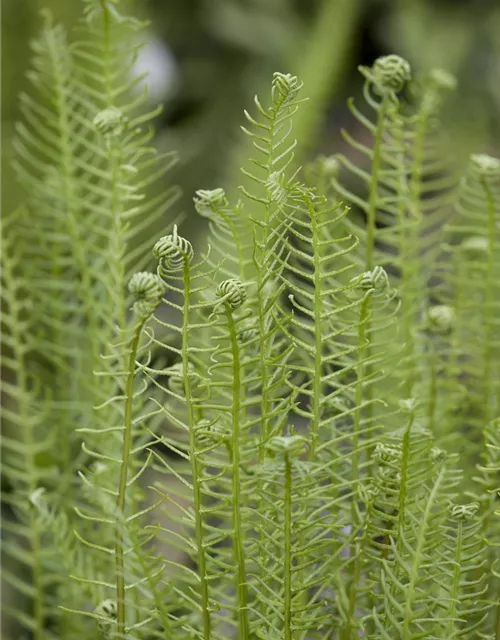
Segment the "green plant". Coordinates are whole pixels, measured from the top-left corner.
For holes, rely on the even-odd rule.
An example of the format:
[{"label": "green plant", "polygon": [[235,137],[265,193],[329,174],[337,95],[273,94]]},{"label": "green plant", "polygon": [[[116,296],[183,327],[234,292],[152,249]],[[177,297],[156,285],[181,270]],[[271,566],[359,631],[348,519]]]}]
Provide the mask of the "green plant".
[{"label": "green plant", "polygon": [[314,161],[302,173],[294,164],[293,118],[302,105],[302,83],[294,76],[275,72],[268,104],[257,99],[244,127],[255,152],[243,170],[242,200],[231,204],[221,188],[196,191],[195,209],[210,222],[206,249],[194,248],[172,217],[157,242],[150,239],[178,194],[160,187],[172,157],[160,157],[150,145],[153,113],[143,114],[131,72],[139,23],[120,14],[117,0],[85,0],[85,18],[73,43],[49,19],[34,49],[33,94],[21,96],[25,118],[18,128],[16,170],[26,189],[27,202],[5,219],[2,226],[3,427],[4,582],[14,592],[4,611],[17,625],[17,637],[153,639],[335,639],[500,638],[497,561],[498,421],[498,223],[500,160],[475,155],[460,184],[439,140],[438,108],[454,80],[440,69],[413,83],[408,63],[396,55],[381,58],[363,72],[365,106],[349,105],[370,138],[360,141],[345,133],[351,152]]}]

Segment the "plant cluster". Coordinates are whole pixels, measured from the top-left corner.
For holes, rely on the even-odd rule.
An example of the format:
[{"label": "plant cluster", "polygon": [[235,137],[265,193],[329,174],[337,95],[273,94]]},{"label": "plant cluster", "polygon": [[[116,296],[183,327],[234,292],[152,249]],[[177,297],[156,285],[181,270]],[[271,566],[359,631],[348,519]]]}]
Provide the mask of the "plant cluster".
[{"label": "plant cluster", "polygon": [[[170,211],[178,191],[161,187],[173,157],[159,155],[151,145],[153,114],[141,111],[147,96],[133,92],[140,79],[130,77],[140,23],[119,13],[118,0],[85,0],[85,17],[73,41],[49,18],[34,47],[33,92],[21,96],[24,118],[18,126],[16,170],[28,193],[26,203],[3,221],[2,273],[4,581],[14,597],[5,599],[4,613],[18,624],[16,637],[143,640],[307,640],[500,638],[497,561],[500,529],[496,506],[500,470],[499,393],[500,159],[475,154],[461,179],[443,151],[438,114],[445,94],[454,88],[454,79],[441,69],[413,81],[409,64],[397,55],[384,56],[364,69],[364,102],[348,106],[365,134],[358,139],[344,132],[349,152],[311,162],[302,172],[294,167],[293,118],[304,102],[302,84],[294,75],[274,73],[269,101],[256,100],[243,129],[253,145],[253,156],[244,167],[240,201],[232,203],[222,188],[196,191],[193,207],[209,226],[206,248],[195,249]],[[150,237],[169,215],[170,221],[156,243]]]}]

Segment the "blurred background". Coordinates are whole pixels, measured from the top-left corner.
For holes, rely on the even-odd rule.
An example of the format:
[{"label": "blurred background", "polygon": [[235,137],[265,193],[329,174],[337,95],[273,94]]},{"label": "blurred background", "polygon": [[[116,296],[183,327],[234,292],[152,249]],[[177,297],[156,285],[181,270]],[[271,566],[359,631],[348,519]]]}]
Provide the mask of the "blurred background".
[{"label": "blurred background", "polygon": [[[230,193],[238,180],[238,170],[248,150],[239,132],[243,107],[250,107],[256,92],[266,101],[273,71],[292,72],[305,82],[304,94],[311,97],[296,122],[300,161],[317,152],[329,154],[340,150],[339,128],[354,126],[345,107],[346,96],[359,94],[362,79],[356,69],[359,64],[370,65],[377,56],[395,52],[409,60],[416,74],[439,66],[455,74],[459,81],[458,93],[450,101],[446,118],[457,154],[473,151],[494,153],[500,120],[500,2],[496,0],[129,0],[134,13],[150,21],[143,52],[137,63],[139,71],[150,70],[151,101],[164,103],[165,109],[157,124],[157,145],[163,150],[178,150],[181,159],[170,179],[182,186],[184,197],[181,207],[189,216],[194,190],[223,186]],[[6,212],[18,203],[21,195],[10,169],[11,141],[18,112],[17,94],[28,86],[26,75],[31,55],[29,44],[41,24],[40,8],[49,7],[57,19],[71,29],[81,14],[82,0],[3,0],[2,5],[3,207]]]}]

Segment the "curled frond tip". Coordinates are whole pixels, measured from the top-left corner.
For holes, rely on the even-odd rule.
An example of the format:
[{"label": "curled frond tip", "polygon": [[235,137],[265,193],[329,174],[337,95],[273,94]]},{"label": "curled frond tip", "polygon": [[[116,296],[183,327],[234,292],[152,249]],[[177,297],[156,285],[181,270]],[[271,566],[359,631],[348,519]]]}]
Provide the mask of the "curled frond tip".
[{"label": "curled frond tip", "polygon": [[176,224],[171,235],[164,236],[157,241],[153,249],[153,254],[160,262],[161,267],[168,271],[174,272],[183,269],[186,263],[189,264],[194,256],[193,248],[190,242],[182,236],[178,235]]},{"label": "curled frond tip", "polygon": [[211,190],[197,190],[193,199],[196,212],[205,217],[209,217],[215,211],[226,208],[228,205],[228,201],[224,189],[218,188]]},{"label": "curled frond tip", "polygon": [[411,78],[411,68],[408,62],[403,58],[394,54],[377,58],[372,68],[372,73],[374,82],[378,89],[382,93],[392,92],[396,93],[400,91],[403,87]]},{"label": "curled frond tip", "polygon": [[237,309],[245,302],[247,295],[245,288],[241,281],[234,279],[229,279],[220,283],[216,292],[217,297],[222,298],[227,306],[232,309]]}]

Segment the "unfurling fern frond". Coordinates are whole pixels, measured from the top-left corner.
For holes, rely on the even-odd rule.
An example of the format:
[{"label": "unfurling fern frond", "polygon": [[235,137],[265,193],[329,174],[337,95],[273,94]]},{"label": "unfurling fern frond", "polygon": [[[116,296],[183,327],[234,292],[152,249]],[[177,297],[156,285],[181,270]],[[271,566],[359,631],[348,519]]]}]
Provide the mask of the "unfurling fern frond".
[{"label": "unfurling fern frond", "polygon": [[[160,528],[159,539],[168,548],[177,549],[193,558],[199,570],[196,574],[177,561],[169,561],[171,567],[177,567],[182,583],[175,589],[179,600],[193,612],[172,614],[172,623],[176,628],[194,631],[199,625],[203,631],[203,638],[211,638],[214,612],[220,607],[217,599],[209,594],[215,570],[210,562],[210,547],[217,542],[207,518],[210,512],[209,501],[217,496],[210,493],[207,455],[212,451],[212,446],[205,444],[206,438],[211,438],[211,426],[215,443],[219,442],[217,423],[218,408],[211,405],[207,376],[207,368],[214,346],[200,346],[199,335],[207,336],[214,323],[209,317],[216,299],[208,297],[208,291],[213,289],[214,272],[207,264],[207,256],[197,262],[190,242],[178,234],[176,226],[173,233],[160,239],[155,245],[153,252],[159,263],[158,272],[166,289],[165,304],[169,310],[168,323],[156,317],[156,323],[177,339],[167,342],[156,341],[157,345],[177,361],[174,365],[161,371],[147,366],[144,371],[148,379],[168,397],[170,402],[161,404],[163,414],[169,428],[162,440],[166,455],[155,454],[155,469],[160,473],[156,490],[166,498],[169,526]],[[185,530],[185,537],[181,536],[173,522]],[[190,507],[184,506],[187,497]],[[161,379],[168,375],[166,383]]]},{"label": "unfurling fern frond", "polygon": [[[115,352],[107,356],[106,377],[113,380],[116,394],[101,407],[113,421],[107,429],[80,429],[84,439],[83,449],[95,465],[103,465],[99,473],[81,474],[82,479],[87,486],[90,505],[77,509],[83,523],[77,537],[95,558],[96,563],[114,562],[115,583],[107,583],[106,597],[114,596],[116,606],[116,633],[122,638],[137,626],[144,627],[150,620],[151,614],[132,604],[131,594],[144,582],[151,582],[161,570],[161,563],[148,561],[143,546],[151,541],[148,533],[141,531],[140,522],[162,502],[147,504],[138,483],[149,467],[153,455],[150,448],[160,441],[143,426],[145,416],[150,417],[151,407],[141,398],[146,388],[143,379],[141,387],[136,382],[143,368],[149,364],[148,350],[153,339],[146,328],[149,319],[161,302],[164,290],[161,279],[157,275],[140,271],[131,278],[128,288],[134,300],[131,327],[115,347]],[[75,578],[85,584],[91,584],[94,590],[94,600],[98,601],[95,590],[99,588],[99,580],[86,578],[80,575]],[[92,525],[86,527],[84,523],[100,524],[100,535],[96,540]],[[152,575],[142,580],[141,573],[146,567]],[[147,362],[141,363],[137,358],[144,353]],[[141,340],[143,333],[148,336],[145,345]],[[148,453],[146,459],[141,461],[142,452]]]},{"label": "unfurling fern frond", "polygon": [[[369,270],[375,263],[390,271],[401,299],[399,348],[401,392],[405,395],[421,394],[419,384],[422,374],[416,366],[420,345],[417,327],[427,305],[423,293],[427,290],[433,259],[436,255],[443,221],[449,213],[449,200],[454,178],[447,175],[442,150],[437,140],[435,124],[442,93],[451,88],[452,78],[448,79],[442,73],[434,72],[423,82],[417,92],[419,105],[411,109],[397,94],[411,77],[407,62],[397,56],[386,56],[377,60],[371,69],[360,69],[365,77],[364,99],[374,116],[366,115],[351,101],[349,106],[358,123],[373,139],[372,145],[359,142],[346,131],[344,137],[356,155],[355,159],[342,155],[336,156],[344,170],[332,180],[338,196],[355,206],[359,213],[346,217],[346,226],[361,239],[358,261]],[[394,386],[389,384],[382,391],[386,399]],[[356,182],[360,181],[361,195]]]},{"label": "unfurling fern frond", "polygon": [[251,159],[252,169],[242,169],[245,176],[251,181],[248,186],[241,187],[244,194],[252,200],[263,205],[267,213],[263,216],[256,216],[265,223],[269,223],[269,212],[268,208],[276,197],[276,190],[273,195],[269,192],[273,182],[278,185],[280,180],[285,178],[285,173],[291,163],[296,142],[291,138],[293,117],[302,101],[298,96],[303,85],[297,77],[289,74],[275,73],[273,77],[271,103],[268,108],[263,107],[257,95],[254,100],[257,111],[256,119],[245,110],[245,115],[250,128],[242,127],[243,131],[250,137],[257,156]]}]

